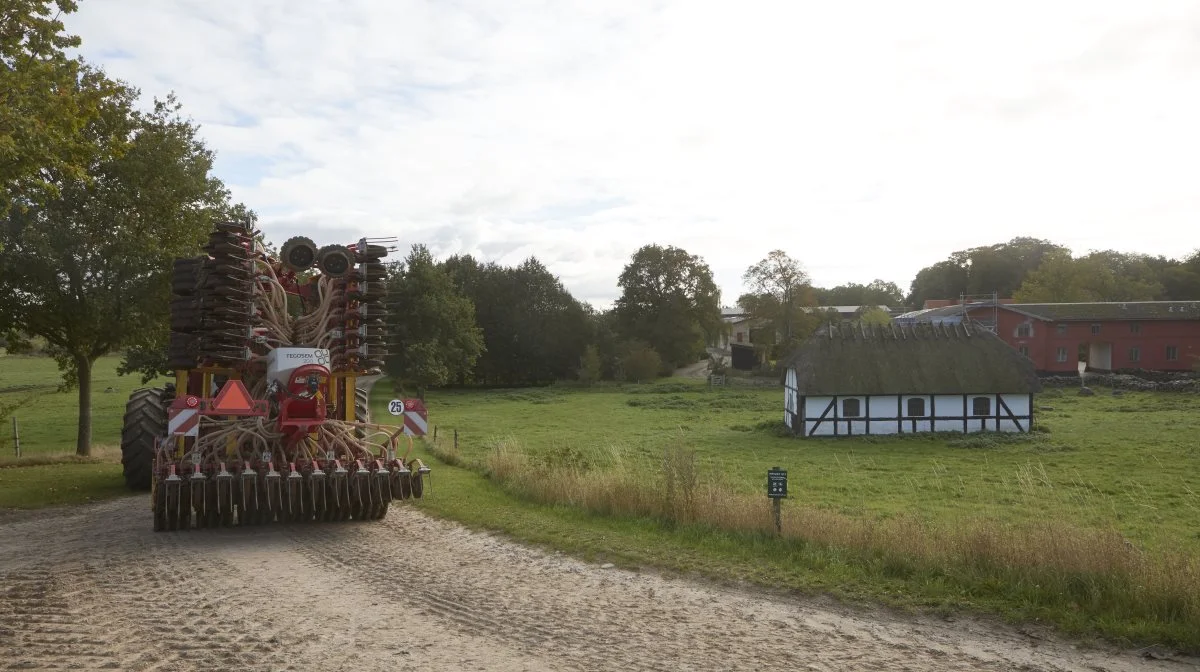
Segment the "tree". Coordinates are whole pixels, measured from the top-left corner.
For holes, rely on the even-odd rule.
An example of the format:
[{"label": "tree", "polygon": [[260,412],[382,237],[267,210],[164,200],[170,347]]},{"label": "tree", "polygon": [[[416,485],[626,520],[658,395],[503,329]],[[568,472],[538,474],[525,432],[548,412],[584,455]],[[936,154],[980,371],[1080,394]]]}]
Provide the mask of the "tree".
[{"label": "tree", "polygon": [[1039,267],[1046,256],[1053,253],[1070,253],[1066,248],[1048,241],[1029,237],[1017,237],[1005,243],[972,248],[952,253],[948,259],[921,270],[911,284],[908,305],[919,310],[927,299],[957,299],[960,294],[983,295],[995,292],[1002,298],[1012,297],[1028,274]]},{"label": "tree", "polygon": [[455,255],[446,260],[443,266],[459,289],[475,303],[477,323],[484,333],[485,349],[476,366],[474,381],[488,385],[533,385],[576,376],[580,358],[592,338],[593,328],[586,309],[572,297],[559,280],[537,258],[529,258],[518,267],[502,267],[494,263],[481,264],[472,257]]},{"label": "tree", "polygon": [[456,288],[450,275],[438,265],[424,245],[413,245],[410,253],[404,261],[391,266],[388,281],[388,299],[392,305],[388,314],[389,355],[384,359],[384,369],[396,385],[409,384],[415,386],[422,398],[427,387],[445,385],[470,375],[483,349],[483,333],[476,324],[474,303]]},{"label": "tree", "polygon": [[593,344],[586,347],[583,356],[581,357],[578,378],[582,384],[590,386],[601,379],[601,360],[597,346]]},{"label": "tree", "polygon": [[[792,258],[783,251],[778,249],[769,252],[768,256],[748,268],[742,276],[751,289],[749,302],[756,304],[762,314],[750,313],[754,316],[766,318],[772,328],[781,333],[785,343],[793,342],[795,335],[794,330],[798,309],[802,305],[809,305],[810,291],[810,279],[798,260]],[[764,306],[772,306],[772,311],[762,311]],[[749,308],[744,302],[743,307]]]},{"label": "tree", "polygon": [[650,381],[656,379],[663,368],[664,364],[659,354],[650,346],[644,342],[632,341],[626,344],[621,360],[621,366],[624,378],[627,382],[635,382]]},{"label": "tree", "polygon": [[956,298],[962,293],[966,292],[968,277],[968,270],[955,261],[945,260],[924,268],[919,271],[910,286],[910,292],[907,302],[910,308],[919,309],[924,306],[925,301],[932,299],[947,299]]},{"label": "tree", "polygon": [[[215,218],[232,213],[223,183],[209,175],[213,156],[196,137],[196,127],[179,117],[175,98],[155,102],[152,112],[137,112],[132,108],[138,92],[127,87],[105,101],[98,116],[81,132],[93,145],[95,160],[88,165],[86,179],[53,167],[42,170],[58,194],[11,210],[0,233],[0,323],[8,322],[30,334],[45,338],[69,386],[79,387],[78,455],[90,453],[91,423],[91,367],[99,357],[166,332],[172,258],[197,254]],[[8,192],[7,197],[17,200],[23,196]]]},{"label": "tree", "polygon": [[1164,297],[1166,291],[1159,279],[1160,273],[1146,256],[1106,250],[1093,252],[1077,259],[1065,252],[1056,252],[1046,257],[1041,266],[1029,274],[1014,296],[1017,301],[1030,303],[1049,302],[1129,301],[1157,300]]},{"label": "tree", "polygon": [[1156,264],[1161,281],[1164,287],[1165,299],[1178,301],[1189,300],[1200,300],[1200,249],[1181,261],[1172,263],[1169,261],[1165,263],[1156,260]]},{"label": "tree", "polygon": [[1023,303],[1045,303],[1076,302],[1086,300],[1083,290],[1079,285],[1079,270],[1076,262],[1068,252],[1056,252],[1045,259],[1039,268],[1029,274],[1013,297],[1017,301]]},{"label": "tree", "polygon": [[1147,255],[1123,253],[1113,250],[1091,251],[1077,261],[1081,275],[1080,282],[1091,301],[1149,301],[1163,298],[1164,288]]},{"label": "tree", "polygon": [[885,326],[891,324],[892,320],[891,316],[888,312],[877,307],[869,307],[863,306],[857,312],[857,318],[862,322],[869,325]]},{"label": "tree", "polygon": [[894,283],[877,279],[866,285],[851,283],[827,289],[814,289],[818,304],[824,306],[874,306],[883,305],[892,307],[904,304],[904,296],[902,290]]},{"label": "tree", "polygon": [[591,325],[590,340],[596,347],[600,363],[600,378],[607,380],[616,380],[619,376],[620,370],[621,344],[618,332],[618,317],[615,310],[596,311],[589,305],[588,314]]},{"label": "tree", "polygon": [[[91,137],[105,101],[122,94],[123,86],[77,58],[67,58],[65,50],[80,46],[79,37],[65,34],[61,16],[76,11],[77,3],[71,0],[0,0],[0,90],[3,100],[0,104],[0,217],[6,216],[12,207],[24,208],[56,195],[62,178],[85,181],[89,176],[86,168],[95,158],[98,147]],[[107,151],[119,150],[117,146],[108,146]]]},{"label": "tree", "polygon": [[637,250],[623,270],[618,281],[623,293],[616,302],[619,332],[627,339],[641,339],[660,355],[665,365],[676,367],[697,361],[710,337],[717,335],[722,327],[720,308],[720,294],[707,264],[699,257],[674,246],[663,247],[652,243]]}]

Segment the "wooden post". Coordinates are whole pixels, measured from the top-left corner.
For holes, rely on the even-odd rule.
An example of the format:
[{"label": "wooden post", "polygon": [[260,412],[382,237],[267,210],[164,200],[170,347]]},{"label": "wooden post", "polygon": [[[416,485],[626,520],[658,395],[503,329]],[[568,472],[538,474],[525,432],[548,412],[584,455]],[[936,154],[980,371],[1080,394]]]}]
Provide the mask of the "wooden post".
[{"label": "wooden post", "polygon": [[435,425],[433,433],[433,440],[436,444],[438,433],[438,427],[439,426]]},{"label": "wooden post", "polygon": [[775,530],[777,535],[781,535],[781,506],[779,498],[772,498],[772,505]]},{"label": "wooden post", "polygon": [[21,451],[18,420],[15,414],[12,419],[12,433],[14,445],[15,455],[17,458],[21,458]]},{"label": "wooden post", "polygon": [[454,431],[454,450],[457,451],[458,449],[458,432],[456,428]]}]

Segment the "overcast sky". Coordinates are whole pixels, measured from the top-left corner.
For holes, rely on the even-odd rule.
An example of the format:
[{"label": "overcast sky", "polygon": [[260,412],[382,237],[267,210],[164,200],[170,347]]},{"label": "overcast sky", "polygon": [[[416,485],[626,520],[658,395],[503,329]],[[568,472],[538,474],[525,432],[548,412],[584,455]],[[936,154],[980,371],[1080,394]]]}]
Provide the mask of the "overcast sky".
[{"label": "overcast sky", "polygon": [[1193,1],[961,2],[703,2],[699,0],[426,2],[386,0],[83,0],[65,23],[83,39],[82,54],[151,97],[174,90],[217,156],[216,174],[260,217],[260,227],[276,242],[301,233],[323,244],[372,235],[400,237],[403,255],[411,243],[426,242],[437,257],[463,252],[510,265],[535,254],[581,299],[604,306],[618,295],[616,279],[631,253],[645,243],[675,244],[706,259],[730,305],[742,290],[741,272],[776,247],[800,259],[819,286],[884,278],[907,288],[917,270],[959,249],[1030,235],[1068,245],[1078,253],[1107,248],[1179,257],[1200,246],[1200,7]]}]

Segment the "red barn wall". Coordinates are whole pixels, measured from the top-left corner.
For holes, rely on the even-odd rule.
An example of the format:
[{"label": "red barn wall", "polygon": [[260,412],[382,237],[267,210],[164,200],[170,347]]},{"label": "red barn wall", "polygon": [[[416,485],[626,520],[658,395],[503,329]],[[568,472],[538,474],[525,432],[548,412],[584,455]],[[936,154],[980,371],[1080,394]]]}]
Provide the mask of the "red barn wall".
[{"label": "red barn wall", "polygon": [[[1001,309],[997,313],[998,335],[1016,349],[1025,348],[1038,371],[1076,373],[1080,345],[1087,351],[1094,343],[1111,349],[1111,369],[1192,370],[1200,361],[1200,320],[1152,320],[1132,321],[1126,320],[1049,322]],[[991,321],[992,308],[972,310],[972,318],[983,321]],[[1032,326],[1032,333],[1026,336],[1018,335],[1018,327],[1026,322]],[[1141,356],[1137,362],[1131,359],[1131,349],[1137,347]],[[1173,360],[1167,360],[1168,347],[1174,347],[1177,357]],[[1058,361],[1059,347],[1066,348],[1066,361]],[[1099,334],[1092,334],[1092,324],[1099,324]],[[1064,325],[1065,333],[1059,333],[1059,324]],[[1138,325],[1138,332],[1131,328],[1132,324]]]}]

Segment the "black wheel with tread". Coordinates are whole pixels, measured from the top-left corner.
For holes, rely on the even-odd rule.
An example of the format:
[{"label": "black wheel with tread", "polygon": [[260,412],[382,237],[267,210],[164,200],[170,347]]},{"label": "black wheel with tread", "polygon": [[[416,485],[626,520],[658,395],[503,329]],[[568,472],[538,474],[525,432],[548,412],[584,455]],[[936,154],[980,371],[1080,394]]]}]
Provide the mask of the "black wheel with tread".
[{"label": "black wheel with tread", "polygon": [[290,270],[298,272],[307,270],[313,266],[317,257],[317,248],[314,242],[308,237],[298,236],[287,240],[280,249],[279,257],[284,266]]},{"label": "black wheel with tread", "polygon": [[127,402],[123,423],[121,446],[123,471],[126,485],[131,490],[150,490],[156,442],[166,436],[168,417],[167,408],[174,396],[173,385],[166,388],[140,388],[134,391]]}]

